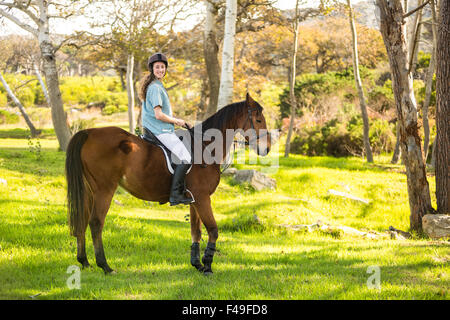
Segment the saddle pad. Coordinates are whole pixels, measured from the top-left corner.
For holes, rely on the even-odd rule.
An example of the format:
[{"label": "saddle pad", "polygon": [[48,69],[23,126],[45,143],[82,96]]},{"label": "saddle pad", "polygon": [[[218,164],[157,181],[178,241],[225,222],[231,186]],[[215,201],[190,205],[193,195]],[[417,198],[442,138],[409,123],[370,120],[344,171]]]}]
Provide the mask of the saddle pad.
[{"label": "saddle pad", "polygon": [[[176,166],[176,164],[171,160],[176,159],[177,163],[179,160],[176,156],[154,136],[153,137],[149,137],[144,135],[140,135],[140,138],[159,147],[163,152],[164,156],[166,160],[166,164],[168,169],[171,174],[174,174],[174,170]],[[175,132],[182,142],[184,139],[182,138],[186,137],[184,133],[176,132]],[[189,173],[192,167],[192,163],[191,165],[185,174]],[[187,130],[182,130],[185,131]]]}]

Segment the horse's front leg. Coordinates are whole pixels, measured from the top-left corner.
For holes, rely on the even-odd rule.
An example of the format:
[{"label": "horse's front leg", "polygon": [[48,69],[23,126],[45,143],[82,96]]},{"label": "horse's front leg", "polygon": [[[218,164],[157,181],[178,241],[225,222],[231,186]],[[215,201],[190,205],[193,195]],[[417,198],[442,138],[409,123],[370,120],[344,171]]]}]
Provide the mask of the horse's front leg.
[{"label": "horse's front leg", "polygon": [[199,243],[201,239],[201,221],[194,207],[191,203],[190,208],[191,235],[192,240],[191,251],[191,265],[195,267],[198,271],[203,271],[203,266],[200,261],[200,245]]},{"label": "horse's front leg", "polygon": [[216,250],[216,241],[218,237],[218,230],[217,226],[212,210],[209,196],[204,197],[198,197],[196,202],[192,205],[196,207],[195,208],[198,215],[205,226],[207,230],[208,234],[208,243],[203,256],[202,261],[204,265],[203,271],[205,275],[212,274],[212,270],[211,266],[213,261],[214,254]]}]

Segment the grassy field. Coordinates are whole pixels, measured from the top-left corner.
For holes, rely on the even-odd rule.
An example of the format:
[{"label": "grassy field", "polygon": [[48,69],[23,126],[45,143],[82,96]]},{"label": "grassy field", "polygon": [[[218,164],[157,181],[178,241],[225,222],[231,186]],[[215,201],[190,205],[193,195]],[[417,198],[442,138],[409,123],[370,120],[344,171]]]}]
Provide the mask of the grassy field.
[{"label": "grassy field", "polygon": [[[391,225],[399,229],[409,230],[409,214],[405,176],[400,165],[389,165],[387,157],[378,157],[372,166],[357,158],[341,158],[292,156],[288,159],[280,158],[279,169],[270,175],[277,180],[277,190],[256,192],[246,186],[237,185],[231,178],[223,178],[213,198],[213,207],[219,226],[219,238],[213,267],[214,275],[207,278],[190,266],[190,226],[186,219],[187,207],[162,205],[141,201],[118,188],[107,218],[103,234],[105,250],[108,261],[117,274],[105,276],[97,266],[81,271],[81,289],[70,289],[66,283],[71,274],[66,272],[71,265],[77,265],[75,239],[69,235],[66,221],[64,164],[65,154],[57,151],[57,142],[49,131],[39,140],[27,140],[24,130],[0,130],[0,239],[0,299],[79,299],[448,299],[450,283],[450,243],[420,238],[412,240],[374,240],[317,232],[305,233],[277,227],[275,225],[313,223],[319,220],[329,224],[344,225],[363,230],[385,231]],[[329,195],[328,189],[344,191],[369,200],[369,205]],[[380,285],[378,289],[368,287],[372,266],[379,267]],[[95,265],[92,242],[88,236],[87,251],[91,265]],[[429,177],[430,187],[434,196],[434,178]],[[259,217],[257,224],[247,217]],[[201,244],[202,253],[206,245],[206,239]],[[237,165],[242,168],[251,166]]]}]

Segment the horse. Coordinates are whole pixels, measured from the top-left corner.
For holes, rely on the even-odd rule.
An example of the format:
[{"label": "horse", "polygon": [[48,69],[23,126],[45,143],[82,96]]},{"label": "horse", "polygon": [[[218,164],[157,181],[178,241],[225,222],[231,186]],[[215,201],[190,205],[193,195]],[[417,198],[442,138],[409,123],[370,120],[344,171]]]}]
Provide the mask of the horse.
[{"label": "horse", "polygon": [[[114,194],[119,185],[132,195],[142,200],[168,203],[171,178],[163,152],[159,147],[118,127],[103,127],[82,130],[73,135],[68,145],[66,154],[65,171],[67,188],[68,223],[71,235],[77,238],[77,261],[85,268],[90,267],[86,254],[85,243],[85,233],[89,224],[94,247],[96,263],[106,274],[114,272],[106,260],[102,239],[102,232],[107,214]],[[215,191],[219,183],[221,174],[220,170],[226,155],[225,151],[220,160],[212,163],[194,162],[186,178],[186,187],[191,193],[195,200],[190,206],[191,242],[191,265],[204,274],[211,274],[216,241],[218,237],[218,229],[211,206],[211,196]],[[245,136],[245,143],[251,145],[258,155],[266,156],[270,149],[270,135],[267,131],[266,123],[261,105],[250,97],[248,92],[245,100],[227,105],[202,122],[189,129],[191,133],[199,128],[202,135],[209,129],[219,130],[224,138],[228,129],[246,131],[252,129],[254,133]],[[208,243],[201,261],[200,257],[201,223],[205,225],[208,235]],[[229,151],[234,140],[229,137],[223,140],[223,150]],[[202,140],[201,147],[203,151],[209,144]],[[196,136],[192,133],[191,138]]]}]

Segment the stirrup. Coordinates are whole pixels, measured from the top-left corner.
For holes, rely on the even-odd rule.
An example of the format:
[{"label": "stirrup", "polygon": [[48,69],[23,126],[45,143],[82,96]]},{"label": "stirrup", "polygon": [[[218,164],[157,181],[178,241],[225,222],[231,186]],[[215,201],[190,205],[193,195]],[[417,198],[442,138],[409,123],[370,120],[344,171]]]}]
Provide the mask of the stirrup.
[{"label": "stirrup", "polygon": [[194,203],[195,201],[195,199],[192,193],[189,189],[186,188],[186,193],[187,191],[190,195],[192,199],[192,202],[190,203]]}]

